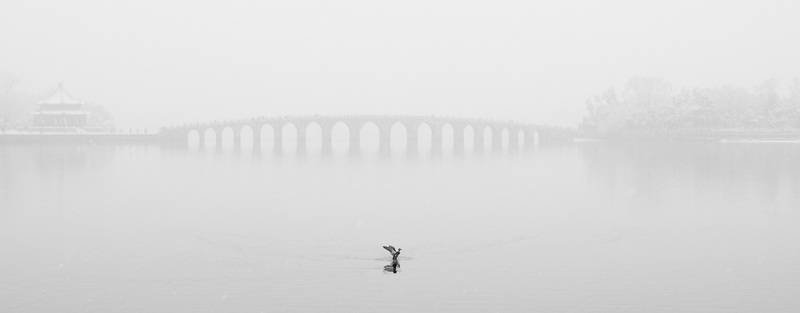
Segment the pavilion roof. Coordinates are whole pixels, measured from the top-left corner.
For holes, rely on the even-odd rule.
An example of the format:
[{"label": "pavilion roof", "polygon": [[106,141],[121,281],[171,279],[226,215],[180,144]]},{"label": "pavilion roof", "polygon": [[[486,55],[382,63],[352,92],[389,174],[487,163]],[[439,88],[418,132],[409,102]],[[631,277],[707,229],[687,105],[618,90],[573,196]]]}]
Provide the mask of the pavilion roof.
[{"label": "pavilion roof", "polygon": [[37,105],[80,105],[84,103],[74,99],[66,93],[63,88],[63,84],[59,82],[59,85],[57,89],[52,95],[45,99],[40,101],[36,102]]}]

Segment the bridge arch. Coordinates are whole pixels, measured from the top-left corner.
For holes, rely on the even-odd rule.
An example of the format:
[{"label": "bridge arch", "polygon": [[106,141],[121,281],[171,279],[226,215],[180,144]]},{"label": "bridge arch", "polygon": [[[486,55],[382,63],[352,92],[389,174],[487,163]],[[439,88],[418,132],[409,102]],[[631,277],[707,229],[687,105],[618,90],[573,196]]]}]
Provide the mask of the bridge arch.
[{"label": "bridge arch", "polygon": [[260,126],[258,131],[260,139],[259,145],[262,149],[266,149],[271,151],[275,151],[275,129],[272,124],[265,123]]},{"label": "bridge arch", "polygon": [[417,141],[416,151],[427,154],[430,153],[432,145],[432,137],[433,133],[432,126],[426,122],[421,122],[417,127],[416,135]]},{"label": "bridge arch", "polygon": [[215,147],[217,142],[216,137],[217,132],[215,129],[211,128],[205,128],[202,133],[203,134],[202,138],[202,147]]},{"label": "bridge arch", "polygon": [[201,137],[199,131],[194,129],[192,129],[187,132],[187,139],[186,137],[188,147],[197,147],[200,145],[200,141]]},{"label": "bridge arch", "polygon": [[346,155],[350,148],[350,133],[351,131],[347,124],[342,121],[337,121],[331,128],[331,153],[338,155]]},{"label": "bridge arch", "polygon": [[475,130],[473,126],[471,125],[466,125],[464,126],[463,127],[463,148],[465,152],[471,152],[475,150]]},{"label": "bridge arch", "polygon": [[[466,119],[430,116],[314,116],[263,118],[252,118],[246,120],[188,124],[180,127],[162,128],[159,136],[163,141],[182,142],[190,146],[196,145],[205,148],[213,146],[230,148],[232,142],[235,150],[252,142],[254,150],[260,150],[265,146],[282,153],[285,144],[287,151],[307,150],[312,147],[320,147],[324,151],[330,151],[333,143],[333,129],[335,125],[345,125],[344,146],[349,150],[360,151],[362,144],[367,148],[374,150],[375,133],[378,138],[377,143],[380,153],[401,149],[404,145],[407,152],[438,150],[473,151],[488,149],[496,151],[508,149],[510,151],[535,146],[542,128],[505,121],[495,121],[483,119]],[[548,138],[567,137],[569,130],[551,129],[546,128],[544,134]],[[311,128],[316,133],[322,135],[318,137],[311,134]],[[369,131],[374,126],[378,127],[376,132]],[[290,124],[294,126],[294,137],[292,133]],[[252,140],[248,134],[248,131],[252,133]],[[309,143],[309,136],[313,138]]]},{"label": "bridge arch", "polygon": [[409,134],[406,125],[399,121],[392,123],[389,129],[390,145],[390,151],[395,152],[395,151],[404,152],[408,149],[408,145],[409,141],[408,138]]},{"label": "bridge arch", "polygon": [[241,148],[246,149],[251,149],[255,146],[254,142],[255,138],[254,134],[254,130],[252,126],[246,124],[241,126],[239,130],[239,135],[236,139],[238,142]]},{"label": "bridge arch", "polygon": [[496,152],[501,151],[503,146],[502,147],[502,142],[503,126],[490,125],[488,128],[491,129],[491,141],[490,150],[488,151]]},{"label": "bridge arch", "polygon": [[508,144],[507,148],[509,152],[515,152],[520,150],[523,145],[524,139],[524,131],[517,127],[508,127]]},{"label": "bridge arch", "polygon": [[[289,155],[293,155],[297,154],[298,150],[298,140],[300,131],[296,124],[291,122],[287,122],[281,126],[280,154]],[[276,155],[278,152],[276,150]]]},{"label": "bridge arch", "polygon": [[486,126],[482,128],[482,134],[480,134],[482,141],[482,145],[483,146],[479,147],[481,151],[490,151],[493,145],[492,138],[493,140],[493,136],[494,130],[490,127]]},{"label": "bridge arch", "polygon": [[308,152],[314,154],[322,152],[323,138],[323,131],[322,127],[319,123],[315,122],[310,122],[305,129],[305,134],[306,138],[305,147],[298,147],[299,149],[303,149]]},{"label": "bridge arch", "polygon": [[364,153],[371,154],[377,153],[380,149],[381,142],[380,141],[381,133],[378,125],[375,122],[369,121],[361,125],[359,132],[359,148],[360,148],[358,152]]},{"label": "bridge arch", "polygon": [[453,129],[452,148],[452,153],[463,153],[465,145],[465,129],[466,125],[462,123],[453,122],[449,124],[451,124]]},{"label": "bridge arch", "polygon": [[455,142],[455,130],[453,126],[449,123],[445,123],[441,128],[441,147],[438,147],[443,151],[451,152],[454,150]]},{"label": "bridge arch", "polygon": [[217,144],[217,148],[231,149],[234,145],[234,141],[236,137],[232,126],[226,126],[221,128],[221,133],[216,137],[221,140]]},{"label": "bridge arch", "polygon": [[477,123],[479,124],[472,124],[473,130],[473,152],[481,153],[485,151],[485,145],[487,144],[487,140],[486,135],[487,129],[489,129],[487,125]]}]

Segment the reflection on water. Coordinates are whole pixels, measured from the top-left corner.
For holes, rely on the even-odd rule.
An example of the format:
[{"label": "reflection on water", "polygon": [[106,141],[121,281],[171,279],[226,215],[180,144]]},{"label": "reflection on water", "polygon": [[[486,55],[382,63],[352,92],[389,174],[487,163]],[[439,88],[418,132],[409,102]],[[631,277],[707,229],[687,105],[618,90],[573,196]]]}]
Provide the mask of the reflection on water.
[{"label": "reflection on water", "polygon": [[384,266],[384,272],[398,273],[400,266],[400,264],[398,260],[395,259],[394,258],[390,264]]},{"label": "reflection on water", "polygon": [[689,210],[700,210],[711,207],[727,210],[748,209],[773,211],[778,210],[793,210],[797,209],[800,171],[800,147],[796,144],[765,144],[737,143],[715,144],[690,142],[686,143],[641,143],[633,144],[619,143],[587,144],[581,149],[587,168],[587,177],[594,188],[599,190],[612,201],[629,209],[663,210],[679,207]]},{"label": "reflection on water", "polygon": [[[321,156],[312,152],[302,156],[135,145],[0,145],[0,312],[227,311],[399,311],[503,311],[770,312],[800,310],[800,169],[800,145],[740,143],[591,143],[548,144],[522,152],[415,154]],[[402,246],[403,269],[380,247],[387,242]]]}]

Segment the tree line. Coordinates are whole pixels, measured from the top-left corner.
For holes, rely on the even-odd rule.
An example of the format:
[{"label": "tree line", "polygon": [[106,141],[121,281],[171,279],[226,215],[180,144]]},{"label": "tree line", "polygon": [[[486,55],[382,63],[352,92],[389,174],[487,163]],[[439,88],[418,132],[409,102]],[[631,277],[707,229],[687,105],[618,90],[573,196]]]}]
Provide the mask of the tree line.
[{"label": "tree line", "polygon": [[768,79],[751,89],[726,85],[710,88],[697,88],[677,90],[662,78],[637,76],[630,79],[621,93],[616,91],[613,87],[586,101],[587,114],[578,128],[582,130],[603,132],[616,131],[720,130],[771,131],[800,131],[800,79],[796,78],[789,82],[787,90],[779,90],[780,82],[777,78]]}]

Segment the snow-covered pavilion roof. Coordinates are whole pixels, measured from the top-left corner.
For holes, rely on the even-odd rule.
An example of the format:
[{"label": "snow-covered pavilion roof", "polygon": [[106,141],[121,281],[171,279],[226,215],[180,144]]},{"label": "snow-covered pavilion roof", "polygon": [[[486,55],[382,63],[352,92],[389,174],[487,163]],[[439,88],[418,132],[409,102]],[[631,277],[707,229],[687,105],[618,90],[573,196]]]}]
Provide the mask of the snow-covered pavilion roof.
[{"label": "snow-covered pavilion roof", "polygon": [[65,92],[63,88],[63,84],[59,83],[57,90],[50,96],[44,100],[36,102],[37,105],[80,105],[84,103],[74,99]]}]

